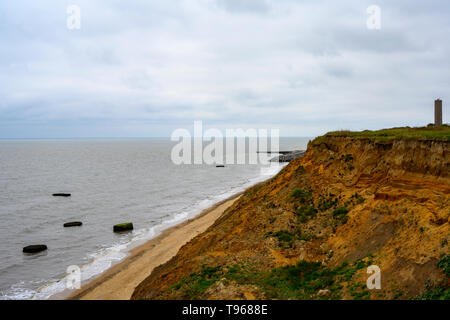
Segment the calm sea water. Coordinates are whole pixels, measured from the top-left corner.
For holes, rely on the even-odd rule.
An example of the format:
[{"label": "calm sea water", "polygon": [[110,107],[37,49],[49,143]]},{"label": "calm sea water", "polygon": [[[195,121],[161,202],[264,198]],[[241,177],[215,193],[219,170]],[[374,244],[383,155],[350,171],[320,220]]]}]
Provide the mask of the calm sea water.
[{"label": "calm sea water", "polygon": [[[214,203],[270,177],[261,173],[261,165],[228,165],[224,168],[207,165],[174,165],[169,157],[174,143],[163,139],[124,139],[119,140],[4,140],[0,142],[0,299],[45,299],[65,289],[64,277],[69,266],[76,265],[81,268],[84,282],[104,271],[113,263],[125,258],[131,248],[155,236],[168,227],[194,216]],[[307,138],[285,138],[280,140],[280,150],[306,149]],[[31,244],[47,244],[48,251],[33,255],[24,255],[21,248]],[[132,221],[135,228],[131,233],[116,234],[112,232],[113,224]],[[83,227],[63,228],[63,223],[71,221],[83,221]],[[54,192],[67,192],[73,195],[68,198],[51,197]]]}]

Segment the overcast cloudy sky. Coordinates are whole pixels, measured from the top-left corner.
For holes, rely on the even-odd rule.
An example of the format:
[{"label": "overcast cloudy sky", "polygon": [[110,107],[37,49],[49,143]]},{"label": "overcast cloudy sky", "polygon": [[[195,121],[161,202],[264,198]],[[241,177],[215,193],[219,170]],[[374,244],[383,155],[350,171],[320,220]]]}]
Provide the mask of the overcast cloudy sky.
[{"label": "overcast cloudy sky", "polygon": [[[425,125],[433,121],[433,100],[440,96],[444,101],[444,122],[449,122],[450,84],[450,4],[447,0],[350,1],[290,0],[105,0],[37,1],[0,1],[0,138],[83,137],[124,137],[169,136],[175,128],[191,128],[194,120],[202,120],[205,127],[230,128],[279,128],[282,136],[312,136],[336,129],[357,129]],[[366,25],[368,14],[365,9],[373,3],[381,8],[381,30],[369,30]],[[68,30],[66,9],[71,3],[81,8],[81,30]]]}]

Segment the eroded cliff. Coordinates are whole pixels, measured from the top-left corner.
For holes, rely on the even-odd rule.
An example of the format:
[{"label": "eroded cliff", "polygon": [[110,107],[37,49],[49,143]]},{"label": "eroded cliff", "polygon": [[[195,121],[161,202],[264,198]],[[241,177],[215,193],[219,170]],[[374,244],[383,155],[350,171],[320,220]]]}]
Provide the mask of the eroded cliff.
[{"label": "eroded cliff", "polygon": [[[207,230],[182,247],[174,258],[155,269],[151,275],[136,288],[132,299],[352,299],[357,298],[385,299],[428,298],[449,298],[450,184],[449,140],[415,139],[390,139],[383,141],[332,134],[310,142],[305,156],[291,162],[274,178],[251,188]],[[368,265],[378,265],[381,271],[381,289],[369,290],[366,286]]]}]

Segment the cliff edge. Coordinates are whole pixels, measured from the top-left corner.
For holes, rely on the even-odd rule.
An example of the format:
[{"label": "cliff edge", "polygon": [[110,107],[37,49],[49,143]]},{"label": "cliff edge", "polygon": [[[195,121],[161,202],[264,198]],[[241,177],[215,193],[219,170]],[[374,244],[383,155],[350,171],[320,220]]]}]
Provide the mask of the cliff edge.
[{"label": "cliff edge", "polygon": [[[450,126],[418,130],[397,128],[390,131],[333,132],[311,141],[304,156],[292,161],[274,178],[251,188],[208,229],[183,246],[175,257],[157,268],[134,291],[132,299],[411,299],[450,299],[450,258],[449,254],[450,228]],[[373,265],[379,266],[382,288],[369,290],[366,285],[368,276],[367,267]]]}]

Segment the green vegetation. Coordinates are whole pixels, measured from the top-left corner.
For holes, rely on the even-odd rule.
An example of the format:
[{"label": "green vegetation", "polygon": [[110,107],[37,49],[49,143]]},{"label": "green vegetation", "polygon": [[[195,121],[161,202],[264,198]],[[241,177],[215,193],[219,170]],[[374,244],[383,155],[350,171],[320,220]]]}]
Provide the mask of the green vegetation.
[{"label": "green vegetation", "polygon": [[441,281],[437,283],[436,284],[431,282],[428,278],[425,285],[426,291],[421,294],[413,298],[413,299],[418,300],[450,300],[450,288],[444,283],[447,281]]},{"label": "green vegetation", "polygon": [[414,298],[414,299],[419,300],[450,300],[450,290],[449,288],[445,288],[441,286],[436,286],[438,287],[432,287],[428,289],[422,294]]},{"label": "green vegetation", "polygon": [[[343,283],[351,281],[355,273],[359,270],[370,265],[371,261],[366,262],[359,260],[354,264],[343,263],[342,265],[334,269],[326,268],[319,262],[308,262],[303,260],[294,265],[281,267],[274,269],[263,278],[263,282],[257,283],[262,288],[267,298],[276,299],[337,299],[341,298],[341,291],[343,288]],[[330,291],[330,295],[326,297],[317,297],[317,291],[327,289]]]},{"label": "green vegetation", "polygon": [[222,273],[222,266],[210,267],[203,265],[201,270],[197,272],[193,273],[188,277],[182,279],[172,287],[175,290],[182,290],[182,294],[185,299],[200,299],[205,292],[211,285],[219,280]]},{"label": "green vegetation", "polygon": [[354,159],[352,155],[353,154],[345,154],[347,155],[342,155],[340,159],[341,160],[345,162],[348,162],[353,160]]},{"label": "green vegetation", "polygon": [[[346,282],[350,296],[356,299],[369,299],[370,294],[366,287],[358,283],[353,283],[353,277],[357,271],[370,265],[373,261],[365,261],[361,259],[352,264],[342,263],[339,267],[332,269],[325,267],[319,262],[308,262],[304,260],[292,265],[276,268],[269,271],[261,271],[257,266],[250,264],[236,264],[230,267],[215,266],[211,267],[202,266],[201,270],[182,279],[171,288],[179,292],[181,298],[190,299],[201,299],[206,290],[217,281],[232,281],[239,285],[253,285],[259,288],[266,298],[271,299],[341,299]],[[318,295],[318,290],[329,290],[328,294],[323,296]]]},{"label": "green vegetation", "polygon": [[388,141],[398,139],[416,139],[437,140],[450,141],[450,125],[443,125],[438,127],[432,126],[410,128],[412,127],[402,127],[378,130],[376,131],[367,130],[361,131],[346,131],[346,130],[330,132],[322,136],[315,139],[312,143],[319,143],[324,141],[328,137],[350,137],[358,139],[366,139],[378,141]]},{"label": "green vegetation", "polygon": [[346,223],[348,219],[348,215],[346,214],[350,211],[345,207],[337,207],[333,212],[333,217],[344,224]]},{"label": "green vegetation", "polygon": [[304,190],[299,188],[296,188],[292,191],[291,196],[293,197],[301,203],[305,203],[311,200],[312,192],[311,190],[307,191]]},{"label": "green vegetation", "polygon": [[275,232],[270,232],[266,233],[266,237],[273,237],[277,238],[279,246],[283,248],[291,248],[293,247],[296,240],[301,240],[308,241],[315,238],[315,235],[307,233],[302,233],[300,229],[301,228],[297,228],[294,233],[284,230],[280,230],[274,233]]},{"label": "green vegetation", "polygon": [[447,277],[450,277],[450,254],[446,254],[448,255],[444,255],[437,263],[437,267],[438,267],[445,273]]},{"label": "green vegetation", "polygon": [[123,223],[119,224],[115,225],[115,226],[122,227],[126,227],[132,225],[132,223]]},{"label": "green vegetation", "polygon": [[357,283],[353,283],[348,287],[349,289],[350,295],[356,300],[362,300],[369,299],[370,297],[370,293],[368,290],[364,290],[367,288],[366,285],[366,284]]},{"label": "green vegetation", "polygon": [[356,203],[360,204],[364,202],[366,200],[363,197],[356,192],[351,196],[351,200],[356,200]]},{"label": "green vegetation", "polygon": [[298,201],[301,205],[294,203],[294,212],[297,217],[297,223],[303,223],[307,222],[309,218],[315,218],[318,212],[324,212],[333,208],[332,215],[334,219],[332,224],[335,228],[340,224],[345,224],[348,219],[348,214],[349,210],[346,206],[363,203],[365,199],[357,193],[354,193],[344,205],[345,206],[337,207],[341,200],[341,196],[337,197],[331,193],[320,195],[319,201],[315,201],[311,190],[307,191],[296,187],[291,193],[291,197]]},{"label": "green vegetation", "polygon": [[305,233],[298,233],[297,236],[298,239],[301,240],[308,241],[312,239],[314,239],[317,237],[313,234]]},{"label": "green vegetation", "polygon": [[[428,278],[426,285],[426,291],[420,295],[416,296],[415,299],[422,300],[450,300],[450,289],[448,285],[448,279],[441,281],[436,284],[431,283]],[[450,255],[448,254],[441,257],[441,259],[436,263],[437,267],[441,269],[447,277],[450,277]]]},{"label": "green vegetation", "polygon": [[335,199],[333,194],[330,194],[327,196],[319,198],[318,205],[318,210],[322,212],[334,207],[337,205],[338,201],[339,200]]},{"label": "green vegetation", "polygon": [[308,205],[304,205],[306,206],[302,206],[295,211],[295,216],[296,214],[299,223],[303,223],[307,221],[308,217],[313,217],[316,215],[317,211],[314,206]]},{"label": "green vegetation", "polygon": [[273,234],[278,240],[281,246],[286,247],[284,246],[288,246],[291,247],[295,238],[295,236],[291,233],[287,231],[283,230],[279,230],[281,231],[278,231]]}]

